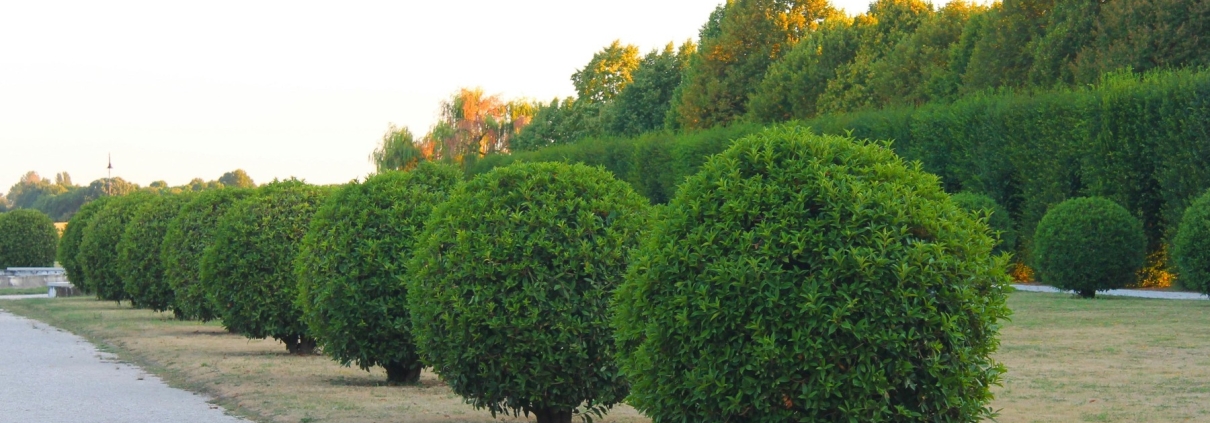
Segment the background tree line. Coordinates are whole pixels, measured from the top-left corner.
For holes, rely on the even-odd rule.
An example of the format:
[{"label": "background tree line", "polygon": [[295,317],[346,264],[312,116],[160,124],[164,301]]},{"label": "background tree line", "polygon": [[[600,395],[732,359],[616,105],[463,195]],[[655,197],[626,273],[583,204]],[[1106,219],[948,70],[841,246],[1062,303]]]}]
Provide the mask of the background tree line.
[{"label": "background tree line", "polygon": [[[1140,73],[1159,68],[1210,66],[1210,2],[1203,0],[1098,0],[1094,1],[1006,0],[988,6],[957,0],[939,8],[922,0],[877,0],[864,13],[849,17],[824,0],[731,0],[719,5],[699,31],[698,38],[641,55],[637,47],[614,40],[571,76],[576,96],[546,102],[527,100],[505,101],[476,89],[461,89],[441,105],[441,121],[416,141],[406,129],[391,128],[373,160],[386,168],[404,168],[420,158],[444,159],[466,164],[495,153],[533,150],[552,145],[599,137],[631,137],[651,131],[695,131],[738,122],[771,123],[815,118],[820,115],[949,102],[981,92],[1038,92],[1097,83],[1105,73],[1122,70]],[[388,146],[387,139],[412,141]]]},{"label": "background tree line", "polygon": [[0,212],[19,209],[31,209],[41,211],[57,222],[67,222],[85,204],[99,198],[109,196],[122,196],[139,191],[175,194],[185,192],[193,192],[229,186],[238,187],[255,187],[256,185],[243,169],[238,169],[225,173],[217,180],[206,181],[196,177],[187,184],[179,186],[170,186],[164,181],[155,181],[145,188],[119,177],[97,179],[85,186],[75,185],[67,172],[57,173],[53,180],[41,177],[36,171],[30,171],[21,177],[19,181],[10,188],[7,195],[0,194]]}]

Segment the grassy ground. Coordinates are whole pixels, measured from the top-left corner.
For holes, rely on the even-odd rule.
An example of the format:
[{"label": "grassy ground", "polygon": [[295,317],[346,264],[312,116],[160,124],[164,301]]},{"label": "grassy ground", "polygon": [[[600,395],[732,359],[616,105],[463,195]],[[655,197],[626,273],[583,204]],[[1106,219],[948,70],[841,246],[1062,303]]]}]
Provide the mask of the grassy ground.
[{"label": "grassy ground", "polygon": [[0,288],[0,295],[19,295],[42,294],[47,294],[48,290],[48,287],[32,287],[28,288]]},{"label": "grassy ground", "polygon": [[1169,422],[1210,420],[1210,408],[1204,407],[1210,397],[1210,324],[1210,302],[1137,299],[1120,297],[1099,297],[1093,300],[1079,300],[1063,294],[1018,293],[1011,296],[1009,304],[1014,311],[1013,319],[1001,332],[1002,345],[997,357],[1009,367],[1003,387],[997,390],[993,407],[1001,409],[1001,422],[1046,422],[1069,421],[1109,422]]},{"label": "grassy ground", "polygon": [[[472,409],[429,372],[423,372],[419,386],[385,386],[385,374],[380,368],[370,372],[344,367],[324,356],[296,356],[287,354],[283,344],[270,340],[251,340],[228,333],[218,325],[176,321],[170,313],[156,313],[81,297],[0,301],[0,309],[39,320],[83,336],[123,359],[141,365],[173,386],[210,395],[220,405],[236,414],[264,422],[472,422],[527,421],[525,417],[515,418],[501,416],[494,418],[486,411]],[[644,422],[649,421],[630,407],[622,406],[614,409],[603,422]]]},{"label": "grassy ground", "polygon": [[[1090,421],[1095,422],[1165,422],[1210,420],[1210,413],[1204,405],[1210,397],[1210,324],[1210,302],[1103,298],[1081,301],[1062,294],[1016,293],[1009,299],[1015,315],[1002,331],[1002,346],[997,358],[1010,367],[1003,387],[997,388],[993,407],[1001,411],[1000,422]],[[419,386],[385,386],[383,373],[344,368],[324,357],[289,356],[278,342],[245,339],[225,332],[217,325],[173,321],[170,314],[154,313],[81,298],[9,301],[0,303],[1,308],[78,333],[157,374],[175,386],[212,395],[217,403],[236,413],[264,422],[477,422],[526,420],[493,417],[466,405],[431,374],[425,373]],[[604,421],[643,422],[649,421],[627,406],[616,408]]]}]

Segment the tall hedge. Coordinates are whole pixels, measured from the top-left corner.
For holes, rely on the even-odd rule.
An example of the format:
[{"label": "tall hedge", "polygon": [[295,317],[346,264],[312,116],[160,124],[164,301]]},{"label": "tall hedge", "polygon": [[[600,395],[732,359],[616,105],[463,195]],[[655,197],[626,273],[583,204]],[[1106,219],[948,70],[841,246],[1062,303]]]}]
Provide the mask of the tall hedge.
[{"label": "tall hedge", "polygon": [[1098,84],[1081,88],[1029,93],[977,94],[952,103],[927,104],[921,107],[822,116],[802,123],[824,134],[852,133],[857,138],[894,139],[893,148],[907,160],[921,160],[926,170],[938,174],[949,192],[968,190],[985,193],[1007,209],[1017,223],[1023,246],[1029,251],[1035,227],[1049,208],[1069,198],[1096,196],[1112,200],[1142,219],[1150,251],[1173,236],[1185,208],[1193,198],[1210,187],[1210,129],[1210,70],[1185,69],[1144,74],[1120,73],[1106,75]]},{"label": "tall hedge", "polygon": [[[1102,196],[1119,203],[1142,219],[1152,252],[1173,236],[1186,206],[1210,185],[1210,99],[1210,69],[1160,70],[1146,74],[1118,73],[1104,76],[1098,84],[1050,91],[979,93],[955,101],[853,113],[823,115],[798,123],[822,134],[847,135],[860,139],[891,140],[894,151],[907,160],[923,162],[924,169],[939,176],[946,192],[982,192],[1006,209],[1017,227],[1019,248],[1028,255],[1036,225],[1049,207],[1071,197]],[[489,156],[467,169],[473,175],[507,163],[552,160],[603,166],[656,203],[664,203],[701,160],[727,146],[726,142],[754,132],[759,126],[738,123],[729,127],[682,133],[659,132],[632,138],[589,139],[509,156]]]},{"label": "tall hedge", "polygon": [[209,321],[218,318],[213,294],[215,290],[213,282],[201,278],[200,265],[204,249],[213,243],[220,219],[232,205],[252,194],[254,190],[228,187],[228,188],[201,191],[181,207],[177,216],[170,222],[165,234],[161,254],[165,280],[173,290],[175,298],[175,310],[182,318]]},{"label": "tall hedge", "polygon": [[467,169],[468,175],[482,174],[494,168],[516,163],[526,163],[550,161],[585,164],[591,166],[602,166],[616,177],[629,183],[634,190],[656,204],[666,203],[683,179],[693,174],[708,156],[725,150],[733,140],[761,130],[761,126],[756,124],[735,124],[703,130],[679,133],[664,131],[647,133],[634,138],[604,137],[586,139],[532,151],[516,152],[506,155],[490,155],[470,165]]},{"label": "tall hedge", "polygon": [[603,169],[549,162],[516,164],[492,170],[458,186],[446,202],[436,207],[420,238],[409,266],[408,291],[415,340],[423,358],[466,402],[494,413],[533,413],[539,422],[569,422],[574,414],[601,414],[626,396],[627,386],[614,361],[614,345],[607,315],[611,292],[620,282],[627,263],[627,255],[647,225],[648,201]]},{"label": "tall hedge", "polygon": [[997,329],[1006,316],[1007,262],[990,253],[995,243],[988,227],[953,203],[933,175],[903,161],[885,146],[834,136],[818,136],[798,127],[777,127],[736,141],[726,152],[712,158],[680,188],[632,258],[626,281],[614,294],[616,334],[620,360],[632,387],[628,402],[657,422],[978,421],[990,415],[991,388],[1006,370],[990,356],[998,346]]},{"label": "tall hedge", "polygon": [[462,173],[453,166],[424,162],[410,172],[385,172],[370,177],[363,183],[353,182],[334,192],[316,212],[295,263],[299,284],[299,304],[304,312],[304,319],[323,351],[345,365],[355,363],[362,369],[378,366],[385,367],[389,381],[410,383],[418,380],[422,365],[413,341],[404,276],[413,245],[433,207],[444,201]]},{"label": "tall hedge", "polygon": [[0,214],[0,269],[11,267],[51,267],[54,263],[57,244],[59,240],[59,234],[50,217],[40,211],[29,209],[20,209]]},{"label": "tall hedge", "polygon": [[95,293],[98,299],[118,302],[128,299],[119,265],[117,247],[126,228],[138,206],[154,196],[144,193],[135,193],[121,197],[115,197],[104,205],[91,220],[84,232],[77,257],[77,262],[83,269],[87,289]]},{"label": "tall hedge", "polygon": [[302,321],[302,311],[295,303],[298,294],[293,262],[312,217],[328,192],[328,188],[309,185],[295,179],[262,185],[255,194],[237,202],[219,220],[213,243],[205,249],[201,263],[201,279],[211,284],[223,324],[228,329],[251,338],[273,338],[283,342],[291,353],[308,354],[314,351],[315,342]]},{"label": "tall hedge", "polygon": [[1017,236],[1013,222],[1007,211],[988,196],[969,192],[961,192],[951,197],[955,204],[967,211],[977,213],[981,216],[986,215],[988,226],[997,233],[998,241],[994,252],[1016,252]]},{"label": "tall hedge", "polygon": [[[162,247],[168,225],[176,216],[182,205],[190,199],[185,193],[176,195],[158,195],[150,198],[136,207],[117,246],[118,256],[118,268],[122,277],[125,291],[133,306],[137,308],[146,308],[156,311],[165,311],[175,308],[174,291],[164,278],[164,268],[161,258]],[[184,316],[177,311],[177,318]]]},{"label": "tall hedge", "polygon": [[59,263],[65,270],[68,280],[78,289],[86,293],[92,293],[85,281],[82,264],[77,261],[80,246],[86,228],[98,211],[102,209],[111,197],[102,197],[85,204],[71,218],[60,240],[57,251],[56,258]]}]

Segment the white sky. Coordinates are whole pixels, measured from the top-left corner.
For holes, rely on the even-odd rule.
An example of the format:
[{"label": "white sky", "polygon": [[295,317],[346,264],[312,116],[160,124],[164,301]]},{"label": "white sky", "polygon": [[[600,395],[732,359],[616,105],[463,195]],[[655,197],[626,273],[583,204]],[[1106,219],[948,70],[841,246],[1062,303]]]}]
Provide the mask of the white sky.
[{"label": "white sky", "polygon": [[[391,121],[421,136],[436,120],[438,102],[460,87],[479,87],[507,98],[526,97],[543,100],[574,94],[569,76],[615,38],[647,50],[694,37],[720,0],[618,0],[607,2],[540,0],[282,2],[252,1],[36,1],[0,1],[0,192],[4,192],[31,169],[46,177],[65,170],[81,185],[105,176],[106,153],[113,153],[114,174],[144,186],[158,179],[178,186],[197,176],[210,181],[227,171],[243,167],[258,183],[294,176],[319,184],[344,182],[373,172],[368,156]],[[870,0],[832,0],[850,13],[863,12]]]}]

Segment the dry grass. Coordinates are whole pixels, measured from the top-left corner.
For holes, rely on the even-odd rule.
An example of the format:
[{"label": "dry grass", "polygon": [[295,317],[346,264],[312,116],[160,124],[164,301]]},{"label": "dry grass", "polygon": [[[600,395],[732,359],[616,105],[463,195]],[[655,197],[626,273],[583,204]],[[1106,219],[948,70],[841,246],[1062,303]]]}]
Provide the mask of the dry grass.
[{"label": "dry grass", "polygon": [[[1016,293],[1009,299],[1015,315],[1002,331],[1002,348],[997,357],[1010,367],[993,407],[1001,410],[1000,422],[1051,422],[1060,421],[1136,422],[1210,421],[1207,400],[1210,396],[1210,329],[1210,302],[1110,298],[1080,301],[1061,294]],[[173,321],[170,315],[126,308],[88,298],[0,302],[0,307],[78,333],[161,376],[175,386],[208,394],[234,413],[265,422],[463,422],[526,421],[522,418],[496,418],[466,405],[430,373],[425,373],[419,386],[386,386],[381,370],[369,373],[340,366],[326,358],[289,356],[282,345],[274,341],[250,340],[226,333],[218,325]],[[649,421],[627,406],[616,408],[604,421],[619,422],[644,422]]]},{"label": "dry grass", "polygon": [[1009,304],[1014,310],[1013,321],[1001,331],[1002,346],[996,357],[1010,368],[1002,387],[997,390],[993,407],[1001,410],[1000,422],[1048,422],[1071,421],[1109,422],[1155,422],[1210,421],[1210,339],[1210,302],[1159,300],[1107,297],[1090,300],[1074,299],[1064,294],[1018,293],[1011,296]]},{"label": "dry grass", "polygon": [[[418,386],[390,386],[385,384],[385,374],[379,369],[370,372],[344,367],[324,356],[296,356],[287,354],[283,344],[270,340],[251,340],[228,333],[218,325],[175,321],[170,313],[156,313],[80,297],[71,298],[19,300],[0,303],[0,308],[45,322],[84,336],[106,349],[164,378],[170,385],[210,395],[216,403],[236,414],[263,422],[485,422],[533,420],[506,416],[492,417],[487,411],[477,410],[467,405],[432,374],[425,371]],[[649,421],[630,407],[620,405],[602,420],[608,422],[644,422]]]}]

